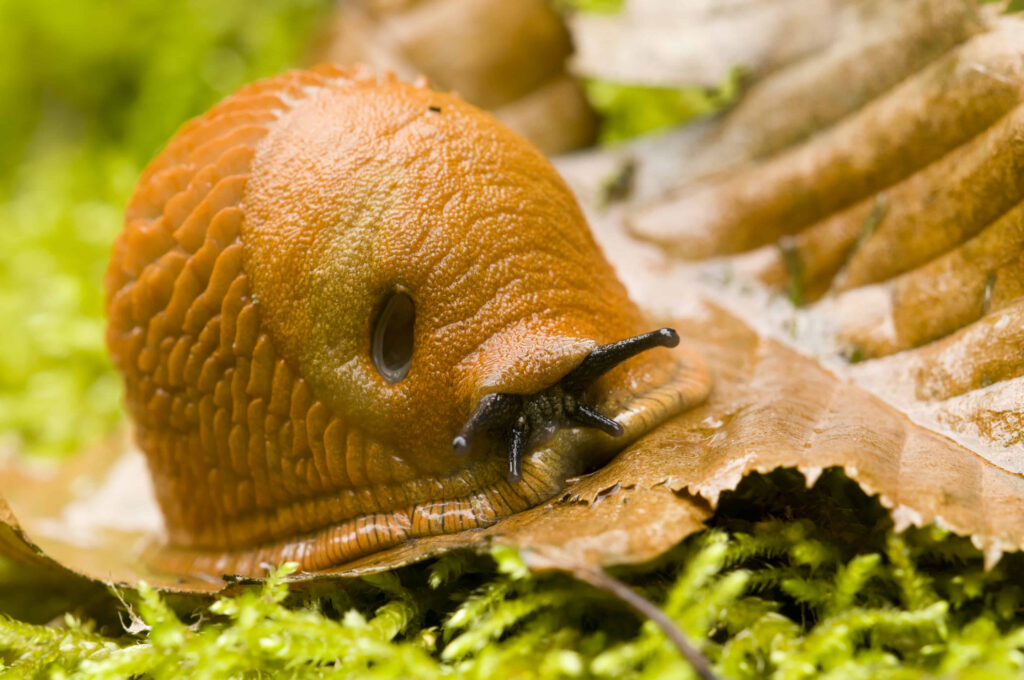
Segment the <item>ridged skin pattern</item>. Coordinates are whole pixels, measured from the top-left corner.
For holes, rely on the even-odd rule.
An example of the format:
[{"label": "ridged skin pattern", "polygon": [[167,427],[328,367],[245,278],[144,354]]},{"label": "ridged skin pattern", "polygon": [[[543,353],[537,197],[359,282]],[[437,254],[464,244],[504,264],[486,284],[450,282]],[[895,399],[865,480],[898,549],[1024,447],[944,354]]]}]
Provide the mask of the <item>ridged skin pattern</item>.
[{"label": "ridged skin pattern", "polygon": [[[145,171],[131,202],[106,275],[109,349],[126,382],[128,407],[150,467],[169,535],[156,566],[169,570],[259,574],[261,562],[296,559],[308,570],[329,568],[404,540],[482,526],[547,499],[588,462],[566,447],[540,448],[526,457],[521,481],[508,482],[499,442],[482,443],[465,460],[452,455],[451,441],[482,395],[492,392],[532,393],[556,383],[594,347],[652,329],[628,297],[594,242],[568,189],[543,157],[526,142],[461,100],[360,69],[323,68],[285,75],[244,88],[183,128]],[[645,428],[704,396],[708,384],[701,364],[660,349],[627,362],[594,386],[603,410],[635,408]],[[378,374],[369,355],[374,324],[389,293],[401,286],[416,304],[413,359],[408,377],[392,385]]]}]

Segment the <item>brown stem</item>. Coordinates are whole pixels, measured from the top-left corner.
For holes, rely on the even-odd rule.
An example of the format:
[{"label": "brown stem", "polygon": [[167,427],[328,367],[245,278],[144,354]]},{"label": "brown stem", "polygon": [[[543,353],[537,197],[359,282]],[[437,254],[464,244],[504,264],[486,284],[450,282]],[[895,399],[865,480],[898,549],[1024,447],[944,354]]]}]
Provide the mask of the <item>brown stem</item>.
[{"label": "brown stem", "polygon": [[638,594],[626,584],[610,576],[602,570],[577,566],[569,570],[576,578],[612,595],[627,604],[637,612],[655,623],[665,634],[702,680],[719,680],[713,671],[709,661],[689,640],[686,635],[673,620],[651,601]]}]

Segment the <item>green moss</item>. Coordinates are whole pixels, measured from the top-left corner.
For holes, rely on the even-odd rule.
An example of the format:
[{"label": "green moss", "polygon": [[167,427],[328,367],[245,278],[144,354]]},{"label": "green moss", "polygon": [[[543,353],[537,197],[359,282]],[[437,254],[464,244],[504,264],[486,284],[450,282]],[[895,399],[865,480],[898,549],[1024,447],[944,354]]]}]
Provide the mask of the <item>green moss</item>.
[{"label": "green moss", "polygon": [[[616,599],[563,575],[531,576],[514,552],[500,548],[489,558],[458,552],[435,561],[361,579],[288,587],[289,564],[275,571],[267,583],[195,608],[195,602],[171,604],[146,587],[130,599],[135,635],[75,617],[59,618],[49,625],[32,625],[11,619],[0,620],[0,656],[12,677],[147,678],[327,677],[410,678],[687,678],[691,671],[655,625],[641,621]],[[724,678],[908,677],[1007,677],[1024,672],[1024,560],[1013,554],[988,573],[970,542],[931,527],[895,534],[885,511],[837,471],[828,471],[810,492],[796,473],[781,471],[747,480],[736,493],[727,495],[711,529],[691,538],[652,565],[615,570],[615,575],[660,605],[696,642]],[[96,606],[109,616],[110,599]]]},{"label": "green moss", "polygon": [[167,2],[156,1],[0,0],[0,95],[4,102],[4,122],[0,131],[0,321],[13,331],[0,334],[0,447],[50,455],[70,453],[109,432],[120,417],[120,382],[114,375],[104,352],[101,283],[110,244],[120,227],[123,208],[141,168],[182,122],[245,82],[279,71],[298,58],[313,23],[329,4],[327,0],[242,0]]},{"label": "green moss", "polygon": [[680,124],[695,118],[717,113],[734,101],[739,91],[740,71],[735,71],[722,85],[715,89],[695,87],[678,89],[641,86],[596,80],[586,81],[584,85],[587,99],[602,118],[599,139],[601,143],[619,142],[642,134]]},{"label": "green moss", "polygon": [[566,12],[577,11],[600,14],[614,14],[620,12],[623,6],[625,0],[552,0],[552,3],[558,11]]},{"label": "green moss", "polygon": [[999,4],[1003,6],[1003,12],[1009,14],[1024,11],[1024,0],[981,0],[987,4]]}]

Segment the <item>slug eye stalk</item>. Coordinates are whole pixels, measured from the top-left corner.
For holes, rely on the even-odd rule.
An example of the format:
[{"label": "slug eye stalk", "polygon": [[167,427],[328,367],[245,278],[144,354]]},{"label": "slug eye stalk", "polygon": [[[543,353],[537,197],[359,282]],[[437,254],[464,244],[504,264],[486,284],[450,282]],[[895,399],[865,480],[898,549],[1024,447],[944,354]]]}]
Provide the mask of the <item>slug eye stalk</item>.
[{"label": "slug eye stalk", "polygon": [[473,440],[483,431],[499,433],[507,448],[509,480],[516,481],[521,478],[522,459],[532,437],[565,426],[593,427],[613,437],[622,436],[622,426],[583,401],[583,392],[600,377],[623,362],[643,352],[656,347],[675,347],[679,342],[679,336],[673,328],[661,329],[597,347],[574,369],[553,386],[532,395],[497,393],[485,395],[452,443],[454,453],[459,456],[467,455]]}]

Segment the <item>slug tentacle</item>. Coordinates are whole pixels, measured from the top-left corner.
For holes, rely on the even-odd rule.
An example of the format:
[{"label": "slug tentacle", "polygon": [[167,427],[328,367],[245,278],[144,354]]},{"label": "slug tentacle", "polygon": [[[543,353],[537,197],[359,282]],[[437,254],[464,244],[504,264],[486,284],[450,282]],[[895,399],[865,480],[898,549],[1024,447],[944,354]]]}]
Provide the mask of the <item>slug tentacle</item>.
[{"label": "slug tentacle", "polygon": [[520,415],[516,419],[512,426],[508,439],[508,475],[511,480],[520,480],[522,473],[522,459],[525,452],[530,432],[529,422],[525,415]]},{"label": "slug tentacle", "polygon": [[468,454],[470,444],[477,433],[484,429],[493,427],[497,424],[505,424],[518,409],[520,405],[518,395],[492,393],[483,397],[458,436],[453,440],[452,445],[455,454],[461,456]]},{"label": "slug tentacle", "polygon": [[597,347],[571,372],[563,378],[562,384],[569,391],[580,391],[584,390],[597,379],[621,363],[643,352],[659,346],[669,348],[676,347],[679,343],[679,336],[673,328],[662,328],[660,329]]},{"label": "slug tentacle", "polygon": [[615,421],[601,414],[592,408],[584,404],[579,404],[571,415],[573,421],[583,426],[596,428],[611,436],[617,437],[622,435],[624,431],[621,425]]},{"label": "slug tentacle", "polygon": [[656,347],[676,347],[680,338],[674,329],[662,328],[657,330],[594,348],[580,364],[554,385],[531,395],[491,393],[481,398],[476,408],[460,432],[452,441],[453,452],[459,456],[466,456],[474,439],[484,430],[502,434],[506,447],[510,481],[518,481],[522,474],[522,460],[528,446],[550,437],[558,428],[572,425],[598,429],[611,437],[620,437],[624,432],[622,425],[599,412],[583,400],[583,392],[603,375],[630,358]]}]

